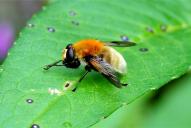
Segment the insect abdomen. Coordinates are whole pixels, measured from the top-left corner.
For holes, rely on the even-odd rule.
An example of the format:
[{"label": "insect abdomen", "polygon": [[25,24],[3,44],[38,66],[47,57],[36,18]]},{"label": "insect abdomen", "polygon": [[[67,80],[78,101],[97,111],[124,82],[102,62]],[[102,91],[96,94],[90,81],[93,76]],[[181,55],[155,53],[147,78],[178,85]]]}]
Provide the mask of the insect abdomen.
[{"label": "insect abdomen", "polygon": [[121,54],[114,49],[110,47],[106,46],[104,46],[104,48],[102,50],[101,55],[102,55],[104,60],[111,65],[114,69],[115,70],[120,73],[123,74],[125,74],[127,71],[127,64],[125,60]]}]

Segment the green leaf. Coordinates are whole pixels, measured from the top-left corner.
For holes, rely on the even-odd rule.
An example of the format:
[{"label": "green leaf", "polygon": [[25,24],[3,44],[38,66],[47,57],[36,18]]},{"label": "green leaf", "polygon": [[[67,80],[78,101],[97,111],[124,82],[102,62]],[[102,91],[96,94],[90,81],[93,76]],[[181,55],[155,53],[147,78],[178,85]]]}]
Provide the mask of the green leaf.
[{"label": "green leaf", "polygon": [[191,116],[191,112],[190,110],[191,106],[191,102],[188,102],[191,97],[191,85],[190,87],[191,79],[191,72],[190,72],[185,75],[184,76],[165,85],[165,87],[161,88],[156,92],[148,93],[148,94],[141,97],[134,102],[127,106],[124,106],[115,112],[105,120],[101,121],[92,127],[90,128],[124,128],[128,127],[139,128],[153,128],[153,126],[157,128],[162,128],[166,127],[171,128],[189,128],[191,124],[190,120]]},{"label": "green leaf", "polygon": [[[96,1],[82,0],[75,1],[67,0],[57,0],[46,7],[29,21],[29,25],[20,33],[20,36],[11,50],[10,54],[3,65],[3,72],[0,73],[0,127],[5,128],[13,127],[16,128],[22,128],[30,127],[34,124],[38,124],[41,128],[71,128],[69,127],[77,128],[88,127],[96,123],[109,115],[123,105],[128,104],[138,97],[151,90],[159,88],[170,80],[177,78],[186,72],[191,64],[190,57],[191,50],[190,37],[191,31],[190,22],[191,18],[190,14],[191,8],[189,5],[190,0],[177,0],[173,1],[169,0],[162,0],[158,2],[146,0],[139,1],[115,0],[108,1],[104,0],[94,0]],[[80,69],[74,70],[61,67],[52,69],[48,71],[43,71],[43,66],[56,60],[60,59],[62,49],[69,43],[73,43],[82,39],[87,39],[91,38],[105,41],[120,40],[123,35],[128,36],[130,40],[135,41],[137,46],[129,48],[116,48],[125,58],[128,63],[128,73],[121,81],[127,82],[130,86],[120,89],[116,88],[109,83],[106,79],[96,72],[92,72],[79,84],[79,88],[75,93],[63,90],[66,81],[75,82],[85,72],[82,65]],[[47,28],[54,28],[55,30],[50,32]],[[28,103],[31,98],[33,103]]]},{"label": "green leaf", "polygon": [[191,119],[191,114],[190,107],[191,109],[191,104],[189,101],[191,97],[191,85],[190,87],[191,79],[191,72],[180,79],[171,83],[171,90],[167,90],[167,93],[166,93],[162,96],[160,101],[150,110],[150,112],[145,119],[145,120],[141,128],[151,128],[154,126],[157,128],[162,128],[166,127],[171,128],[188,128],[191,126],[190,117]]},{"label": "green leaf", "polygon": [[150,93],[148,93],[138,98],[132,103],[128,105],[124,106],[117,110],[113,113],[106,119],[99,122],[91,127],[92,128],[141,128],[142,124],[150,111],[151,108],[150,103],[148,106],[148,99],[154,94],[151,94],[156,91],[154,91]]}]

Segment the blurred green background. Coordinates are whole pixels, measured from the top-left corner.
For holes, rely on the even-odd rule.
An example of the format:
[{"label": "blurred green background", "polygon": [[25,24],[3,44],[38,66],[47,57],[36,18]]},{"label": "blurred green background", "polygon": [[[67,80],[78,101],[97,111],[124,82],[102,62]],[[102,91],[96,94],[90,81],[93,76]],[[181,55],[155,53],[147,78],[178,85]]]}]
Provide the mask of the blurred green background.
[{"label": "blurred green background", "polygon": [[17,36],[19,32],[25,25],[28,19],[29,20],[33,14],[40,10],[43,5],[47,4],[48,1],[46,0],[0,0],[0,62],[2,62],[6,56],[8,50]]},{"label": "blurred green background", "polygon": [[20,31],[23,26],[25,26],[26,21],[31,18],[32,15],[41,9],[42,5],[45,5],[47,2],[47,0],[0,0],[0,23],[7,23],[11,25],[16,32]]},{"label": "blurred green background", "polygon": [[124,106],[120,109],[115,112],[105,120],[103,120],[99,123],[92,127],[93,128],[190,128],[191,124],[191,101],[190,103],[191,95],[191,71],[180,78],[169,83],[158,90],[148,94],[146,94],[142,97],[141,97],[131,104],[127,105],[129,106]]}]

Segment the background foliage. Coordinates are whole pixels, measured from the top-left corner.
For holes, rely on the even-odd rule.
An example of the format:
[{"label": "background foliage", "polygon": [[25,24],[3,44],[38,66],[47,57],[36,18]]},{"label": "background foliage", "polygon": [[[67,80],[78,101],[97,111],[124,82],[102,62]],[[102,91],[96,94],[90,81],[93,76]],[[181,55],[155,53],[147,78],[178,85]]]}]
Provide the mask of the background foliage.
[{"label": "background foliage", "polygon": [[131,104],[127,106],[125,106],[118,110],[114,113],[107,119],[102,121],[91,128],[122,128],[126,127],[137,128],[152,128],[153,126],[157,128],[162,128],[166,127],[171,128],[189,128],[191,124],[190,119],[191,113],[190,109],[191,105],[190,102],[188,102],[191,97],[190,89],[191,79],[191,73],[187,73],[187,74],[183,76],[179,79],[171,82],[166,85],[155,92],[152,92],[138,99],[134,102]]}]

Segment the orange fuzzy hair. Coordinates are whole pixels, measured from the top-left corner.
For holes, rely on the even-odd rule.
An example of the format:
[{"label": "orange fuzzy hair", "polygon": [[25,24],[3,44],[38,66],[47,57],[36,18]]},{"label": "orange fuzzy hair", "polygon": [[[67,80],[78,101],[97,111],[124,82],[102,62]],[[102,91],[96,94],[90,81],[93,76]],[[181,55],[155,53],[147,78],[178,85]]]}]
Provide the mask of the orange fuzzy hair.
[{"label": "orange fuzzy hair", "polygon": [[90,40],[84,40],[77,42],[74,44],[73,43],[73,47],[78,58],[80,59],[88,55],[92,55],[93,56],[97,55],[101,52],[104,45],[105,44],[97,40],[93,40],[89,39]]}]

